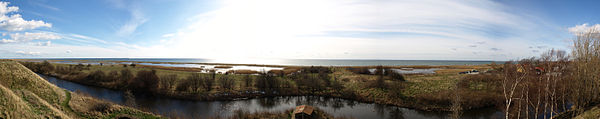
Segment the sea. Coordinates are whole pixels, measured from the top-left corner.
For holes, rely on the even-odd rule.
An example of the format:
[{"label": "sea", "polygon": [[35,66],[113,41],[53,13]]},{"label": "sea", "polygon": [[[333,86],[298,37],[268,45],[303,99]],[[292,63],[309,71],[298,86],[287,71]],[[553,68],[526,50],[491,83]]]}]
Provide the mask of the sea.
[{"label": "sea", "polygon": [[230,59],[226,60],[220,59],[212,59],[190,58],[26,58],[28,59],[51,60],[77,60],[100,61],[126,61],[149,62],[167,62],[190,63],[215,63],[238,64],[250,64],[273,65],[302,66],[375,66],[379,65],[388,66],[419,65],[476,65],[496,63],[497,64],[502,64],[506,61],[482,61],[460,60],[382,60],[360,59]]}]

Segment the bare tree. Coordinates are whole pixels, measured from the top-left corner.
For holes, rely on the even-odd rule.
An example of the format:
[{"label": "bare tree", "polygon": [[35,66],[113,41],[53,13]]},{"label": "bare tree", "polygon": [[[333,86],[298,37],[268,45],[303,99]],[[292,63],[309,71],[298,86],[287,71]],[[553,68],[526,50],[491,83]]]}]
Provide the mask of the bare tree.
[{"label": "bare tree", "polygon": [[573,42],[572,57],[573,55],[573,74],[574,82],[572,86],[573,92],[572,101],[576,109],[582,109],[590,105],[594,101],[598,101],[598,95],[600,95],[600,84],[598,80],[600,77],[600,59],[600,31],[595,27],[587,31],[576,34],[576,38]]},{"label": "bare tree", "polygon": [[505,100],[505,118],[508,119],[510,114],[511,105],[515,99],[515,92],[517,92],[517,87],[521,85],[520,84],[525,78],[527,74],[523,66],[516,64],[511,63],[513,62],[506,62],[504,66],[504,74],[502,82],[503,93]]}]

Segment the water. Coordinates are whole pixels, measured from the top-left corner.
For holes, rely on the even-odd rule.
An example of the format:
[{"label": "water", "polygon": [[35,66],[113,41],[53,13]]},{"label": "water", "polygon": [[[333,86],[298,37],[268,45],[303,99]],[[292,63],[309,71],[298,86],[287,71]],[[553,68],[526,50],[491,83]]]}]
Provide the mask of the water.
[{"label": "water", "polygon": [[205,69],[214,70],[218,73],[223,73],[227,72],[231,70],[251,70],[255,71],[262,72],[262,71],[267,72],[271,70],[283,70],[284,68],[278,67],[274,67],[254,66],[249,66],[239,65],[231,66],[231,68],[214,68],[219,65],[215,65],[195,64],[177,64],[159,63],[140,63],[138,64],[145,65],[157,66],[172,67],[179,67],[196,68],[200,68]]},{"label": "water", "polygon": [[82,60],[105,61],[127,61],[150,62],[169,62],[192,63],[217,63],[240,64],[254,64],[277,65],[283,65],[306,66],[369,66],[382,65],[389,66],[412,65],[474,65],[489,64],[493,62],[500,64],[503,61],[478,61],[456,60],[368,60],[346,59],[233,59],[229,60],[217,59],[210,59],[188,58],[39,58],[42,60]]},{"label": "water", "polygon": [[[279,112],[291,109],[298,105],[311,105],[319,108],[337,117],[341,116],[358,118],[360,119],[367,118],[396,119],[394,118],[419,119],[435,119],[448,118],[448,112],[437,112],[421,111],[412,109],[369,103],[363,103],[355,101],[336,98],[327,98],[311,96],[296,96],[282,97],[262,98],[231,101],[197,101],[183,100],[160,97],[156,97],[145,95],[135,94],[135,102],[141,108],[148,109],[155,113],[167,116],[173,114],[179,117],[189,118],[226,117],[233,115],[233,111],[242,109],[252,112],[262,111]],[[93,97],[119,104],[125,104],[124,92],[79,84],[47,76],[41,75],[40,76],[59,87],[72,91],[78,91],[89,94]],[[472,110],[464,112],[462,118],[469,119],[477,119],[502,118],[502,113],[492,108],[486,108],[484,109]]]}]

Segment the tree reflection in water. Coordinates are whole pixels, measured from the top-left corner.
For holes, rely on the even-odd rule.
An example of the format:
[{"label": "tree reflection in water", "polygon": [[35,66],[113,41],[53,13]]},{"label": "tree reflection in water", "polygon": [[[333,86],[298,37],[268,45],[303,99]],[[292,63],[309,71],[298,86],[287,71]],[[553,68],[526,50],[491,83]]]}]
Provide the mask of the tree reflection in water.
[{"label": "tree reflection in water", "polygon": [[278,105],[279,104],[279,100],[274,97],[270,98],[259,98],[258,100],[258,104],[263,107],[266,108],[272,108]]},{"label": "tree reflection in water", "polygon": [[387,106],[380,104],[374,104],[373,109],[374,107],[374,109],[377,114],[378,117],[379,115],[379,118],[386,118],[384,117],[385,115],[385,107]]},{"label": "tree reflection in water", "polygon": [[338,111],[339,109],[344,107],[343,101],[341,99],[337,98],[334,99],[330,102],[332,103],[331,106],[334,110],[334,111]]},{"label": "tree reflection in water", "polygon": [[392,108],[388,110],[390,110],[389,119],[404,119],[404,113],[397,107],[389,107]]}]

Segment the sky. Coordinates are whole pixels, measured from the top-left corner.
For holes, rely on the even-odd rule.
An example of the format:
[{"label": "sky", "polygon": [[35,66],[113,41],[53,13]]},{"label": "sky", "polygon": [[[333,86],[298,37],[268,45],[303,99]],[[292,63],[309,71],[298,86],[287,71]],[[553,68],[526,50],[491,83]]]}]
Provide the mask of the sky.
[{"label": "sky", "polygon": [[536,56],[550,49],[569,50],[575,33],[593,29],[600,29],[600,1],[558,0],[222,0],[216,1],[202,0],[44,0],[1,0],[0,5],[0,58],[123,58],[197,58],[220,59],[370,59],[403,60],[512,60]]}]

